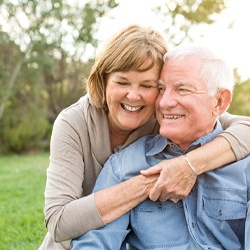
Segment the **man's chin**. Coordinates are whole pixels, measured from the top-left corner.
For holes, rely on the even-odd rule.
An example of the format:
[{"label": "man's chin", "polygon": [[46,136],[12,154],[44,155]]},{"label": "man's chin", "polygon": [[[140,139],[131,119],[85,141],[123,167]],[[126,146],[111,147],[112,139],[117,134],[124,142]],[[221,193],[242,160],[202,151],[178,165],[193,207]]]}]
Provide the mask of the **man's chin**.
[{"label": "man's chin", "polygon": [[171,141],[175,141],[177,137],[177,136],[179,133],[175,130],[171,129],[171,127],[166,127],[168,128],[160,129],[160,134],[164,137],[170,139]]}]

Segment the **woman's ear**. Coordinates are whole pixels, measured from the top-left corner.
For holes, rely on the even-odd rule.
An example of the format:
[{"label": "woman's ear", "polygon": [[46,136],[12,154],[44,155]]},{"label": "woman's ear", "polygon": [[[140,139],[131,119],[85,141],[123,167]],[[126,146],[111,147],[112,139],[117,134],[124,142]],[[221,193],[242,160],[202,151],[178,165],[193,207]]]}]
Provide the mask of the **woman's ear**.
[{"label": "woman's ear", "polygon": [[227,89],[222,89],[221,91],[220,89],[216,95],[217,102],[214,109],[214,115],[217,116],[221,114],[226,111],[230,104],[232,100],[232,93]]}]

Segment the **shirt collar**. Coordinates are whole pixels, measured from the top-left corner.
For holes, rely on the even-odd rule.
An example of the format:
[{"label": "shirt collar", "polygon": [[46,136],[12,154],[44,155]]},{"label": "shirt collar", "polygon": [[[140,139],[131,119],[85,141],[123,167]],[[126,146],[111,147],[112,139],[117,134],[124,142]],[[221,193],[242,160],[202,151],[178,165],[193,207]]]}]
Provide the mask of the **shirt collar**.
[{"label": "shirt collar", "polygon": [[218,119],[217,119],[215,127],[213,131],[199,138],[192,143],[185,151],[179,148],[179,146],[175,144],[170,140],[164,137],[159,134],[155,136],[154,136],[151,149],[147,152],[146,156],[152,156],[162,152],[168,146],[171,148],[175,148],[174,152],[178,151],[182,151],[182,154],[190,151],[207,143],[211,141],[219,135],[223,130],[222,126]]}]

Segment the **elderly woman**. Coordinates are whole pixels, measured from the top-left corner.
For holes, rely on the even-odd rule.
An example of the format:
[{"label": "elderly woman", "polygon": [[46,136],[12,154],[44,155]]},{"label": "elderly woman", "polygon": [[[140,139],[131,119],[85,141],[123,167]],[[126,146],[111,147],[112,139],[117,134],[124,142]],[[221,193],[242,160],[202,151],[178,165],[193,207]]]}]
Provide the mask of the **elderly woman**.
[{"label": "elderly woman", "polygon": [[[95,182],[105,162],[113,152],[118,151],[145,135],[157,133],[159,128],[158,124],[154,117],[154,104],[158,94],[158,81],[163,62],[163,56],[167,49],[164,40],[160,34],[153,29],[132,25],[115,34],[106,44],[96,59],[91,71],[87,84],[88,94],[72,105],[61,112],[55,122],[51,140],[51,149],[50,162],[47,172],[47,180],[45,192],[45,223],[49,231],[39,249],[70,249],[70,240],[79,236],[90,230],[99,228],[116,219],[150,196],[153,199],[165,200],[172,197],[184,197],[188,194],[196,179],[184,157],[161,162],[143,175],[139,175],[115,186],[91,194]],[[249,152],[250,142],[245,142],[249,128],[249,119],[245,118],[232,116],[225,114],[221,119],[223,126],[228,129],[213,141],[202,147],[189,153],[189,159],[199,167],[199,173],[216,168],[241,158]]]}]

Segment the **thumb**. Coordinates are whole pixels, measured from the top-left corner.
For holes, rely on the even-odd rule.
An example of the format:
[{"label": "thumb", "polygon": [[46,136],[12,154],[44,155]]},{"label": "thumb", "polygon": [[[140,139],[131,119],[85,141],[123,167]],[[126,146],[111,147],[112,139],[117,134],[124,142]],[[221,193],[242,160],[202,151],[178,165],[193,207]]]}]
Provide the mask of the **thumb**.
[{"label": "thumb", "polygon": [[143,175],[148,176],[158,174],[162,171],[162,167],[158,165],[151,167],[145,170],[142,170],[139,172]]}]

